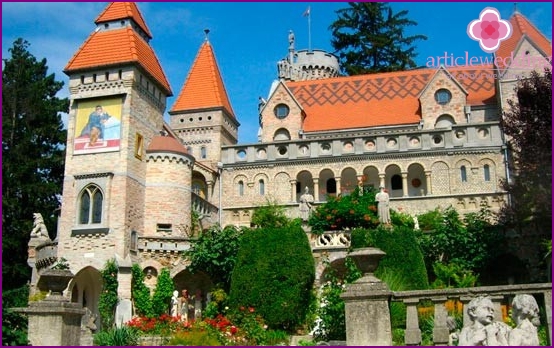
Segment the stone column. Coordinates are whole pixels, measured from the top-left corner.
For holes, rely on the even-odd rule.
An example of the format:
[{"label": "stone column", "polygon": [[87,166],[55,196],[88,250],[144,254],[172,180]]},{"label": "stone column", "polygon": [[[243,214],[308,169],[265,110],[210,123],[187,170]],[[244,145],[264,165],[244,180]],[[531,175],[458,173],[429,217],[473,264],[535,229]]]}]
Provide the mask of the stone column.
[{"label": "stone column", "polygon": [[447,345],[449,341],[449,330],[446,324],[446,320],[448,315],[445,305],[447,298],[445,297],[431,299],[433,300],[434,306],[434,320],[433,337],[433,341],[435,345]]},{"label": "stone column", "polygon": [[338,198],[338,195],[342,193],[341,188],[341,177],[339,176],[334,178],[336,182],[336,194]]},{"label": "stone column", "polygon": [[419,303],[419,299],[407,299],[403,301],[406,306],[406,319],[405,342],[406,345],[419,345],[422,340],[421,331],[419,327],[418,319],[417,304]]},{"label": "stone column", "polygon": [[132,262],[129,255],[123,259],[116,254],[116,260],[118,267],[118,287],[117,292],[120,299],[117,305],[115,315],[115,319],[114,321],[117,327],[121,327],[125,323],[132,319],[131,287],[132,275],[131,271],[132,269]]},{"label": "stone column", "polygon": [[426,185],[427,191],[427,195],[431,195],[432,193],[432,186],[431,175],[431,171],[425,171]]},{"label": "stone column", "polygon": [[313,178],[314,187],[314,191],[313,196],[314,194],[314,200],[317,202],[321,200],[320,198],[320,194],[319,189],[320,191],[319,182],[319,178]]},{"label": "stone column", "polygon": [[[353,283],[348,285],[341,296],[345,303],[346,339],[347,346],[388,346],[392,345],[392,332],[390,320],[389,304],[389,300],[392,293],[386,284],[372,274],[377,267],[379,259],[386,254],[377,248],[364,248],[353,251],[350,255],[358,267],[365,275]],[[360,262],[368,262],[373,266],[369,267],[360,267]]]},{"label": "stone column", "polygon": [[401,173],[402,181],[403,197],[408,197],[408,174],[407,172],[403,172]]},{"label": "stone column", "polygon": [[379,186],[381,186],[386,187],[385,176],[385,174],[379,174],[379,183],[380,181]]},{"label": "stone column", "polygon": [[548,330],[547,329],[548,340],[548,344],[552,345],[552,292],[550,291],[545,291],[544,294],[544,298],[545,312]]},{"label": "stone column", "polygon": [[291,188],[291,202],[296,202],[296,180],[290,180]]}]

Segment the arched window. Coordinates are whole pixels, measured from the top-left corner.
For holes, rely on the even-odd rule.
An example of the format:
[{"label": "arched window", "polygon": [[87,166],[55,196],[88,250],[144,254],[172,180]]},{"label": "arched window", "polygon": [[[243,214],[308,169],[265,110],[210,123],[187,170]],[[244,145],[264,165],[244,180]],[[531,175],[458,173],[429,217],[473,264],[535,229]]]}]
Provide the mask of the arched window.
[{"label": "arched window", "polygon": [[264,194],[265,196],[265,184],[263,179],[260,179],[259,182],[259,194],[263,196]]},{"label": "arched window", "polygon": [[90,185],[83,191],[80,198],[79,221],[80,224],[96,224],[102,222],[102,217],[103,195],[99,188],[95,185]]},{"label": "arched window", "polygon": [[401,176],[397,174],[398,175],[393,175],[391,179],[391,189],[394,190],[399,190],[403,189],[402,182],[402,178]]},{"label": "arched window", "polygon": [[327,194],[336,194],[336,180],[333,178],[327,180],[326,185]]},{"label": "arched window", "polygon": [[488,182],[489,181],[491,180],[490,175],[490,166],[487,164],[485,164],[483,170],[484,168],[484,180]]},{"label": "arched window", "polygon": [[244,194],[244,183],[242,180],[238,182],[238,194],[239,196],[243,196]]},{"label": "arched window", "polygon": [[202,146],[201,149],[201,157],[202,159],[206,159],[207,157],[207,151],[205,146]]},{"label": "arched window", "polygon": [[461,181],[463,182],[467,182],[467,171],[465,166],[461,166],[460,169]]}]

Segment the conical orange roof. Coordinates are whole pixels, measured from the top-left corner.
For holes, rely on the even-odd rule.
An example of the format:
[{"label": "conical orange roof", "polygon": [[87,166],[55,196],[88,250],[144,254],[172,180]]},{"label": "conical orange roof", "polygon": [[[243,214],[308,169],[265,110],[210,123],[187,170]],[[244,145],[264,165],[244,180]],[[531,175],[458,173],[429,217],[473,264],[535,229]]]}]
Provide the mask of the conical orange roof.
[{"label": "conical orange roof", "polygon": [[[158,82],[162,90],[169,96],[173,95],[170,85],[155,53],[147,41],[130,26],[125,27],[105,30],[97,30],[91,34],[67,64],[64,70],[66,74],[73,72],[94,68],[118,66],[124,64],[134,64],[139,66],[156,81]],[[123,19],[120,9],[126,8],[125,6],[110,4],[97,20],[105,21],[109,18]],[[147,28],[135,4],[126,6],[133,10],[124,18],[131,18],[135,20],[132,16],[139,18],[147,32]]]},{"label": "conical orange roof", "polygon": [[221,107],[225,109],[231,116],[235,118],[218,66],[212,47],[208,41],[205,41],[200,48],[187,78],[170,112],[172,113],[182,111]]},{"label": "conical orange roof", "polygon": [[141,29],[147,34],[149,38],[153,38],[136,4],[132,2],[112,2],[105,8],[103,12],[99,15],[95,21],[95,24],[98,24],[111,21],[130,18],[134,20]]},{"label": "conical orange roof", "polygon": [[[501,42],[499,48],[495,54],[496,57],[506,58],[511,56],[512,52],[516,50],[523,38],[526,37],[534,44],[536,48],[546,56],[552,56],[552,42],[546,38],[544,34],[539,31],[528,19],[519,12],[515,12],[509,20],[511,24],[513,32],[511,37],[506,40]],[[508,68],[508,67],[501,64],[498,68],[503,69]]]}]

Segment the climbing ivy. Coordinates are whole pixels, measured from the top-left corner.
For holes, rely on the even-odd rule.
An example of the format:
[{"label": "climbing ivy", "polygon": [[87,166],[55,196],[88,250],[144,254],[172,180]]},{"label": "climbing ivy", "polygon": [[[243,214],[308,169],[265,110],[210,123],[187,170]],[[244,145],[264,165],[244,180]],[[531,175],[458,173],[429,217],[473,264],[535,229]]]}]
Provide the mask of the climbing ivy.
[{"label": "climbing ivy", "polygon": [[105,268],[101,271],[101,275],[103,282],[103,289],[99,299],[98,307],[100,314],[102,328],[107,329],[111,328],[114,324],[115,312],[117,305],[119,301],[117,292],[118,286],[118,282],[117,278],[118,272],[118,267],[113,259],[106,262]]},{"label": "climbing ivy", "polygon": [[168,313],[172,294],[175,289],[173,281],[167,268],[162,269],[158,278],[155,290],[152,299],[152,309],[154,316],[158,316]]},{"label": "climbing ivy", "polygon": [[136,312],[136,314],[140,316],[153,317],[152,302],[150,294],[150,290],[144,283],[144,274],[141,268],[138,264],[133,264],[132,269],[132,295]]}]

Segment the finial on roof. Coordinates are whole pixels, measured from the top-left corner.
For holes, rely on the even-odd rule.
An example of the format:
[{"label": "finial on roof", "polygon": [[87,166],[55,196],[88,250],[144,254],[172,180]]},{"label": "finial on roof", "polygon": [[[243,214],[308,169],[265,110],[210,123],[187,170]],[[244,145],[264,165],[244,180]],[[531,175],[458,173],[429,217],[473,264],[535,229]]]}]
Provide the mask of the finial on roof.
[{"label": "finial on roof", "polygon": [[517,7],[517,2],[514,2],[514,12],[513,10],[514,14],[516,13],[519,13]]},{"label": "finial on roof", "polygon": [[208,35],[210,31],[210,30],[206,28],[205,30],[204,28],[205,37],[205,41],[208,41]]}]

